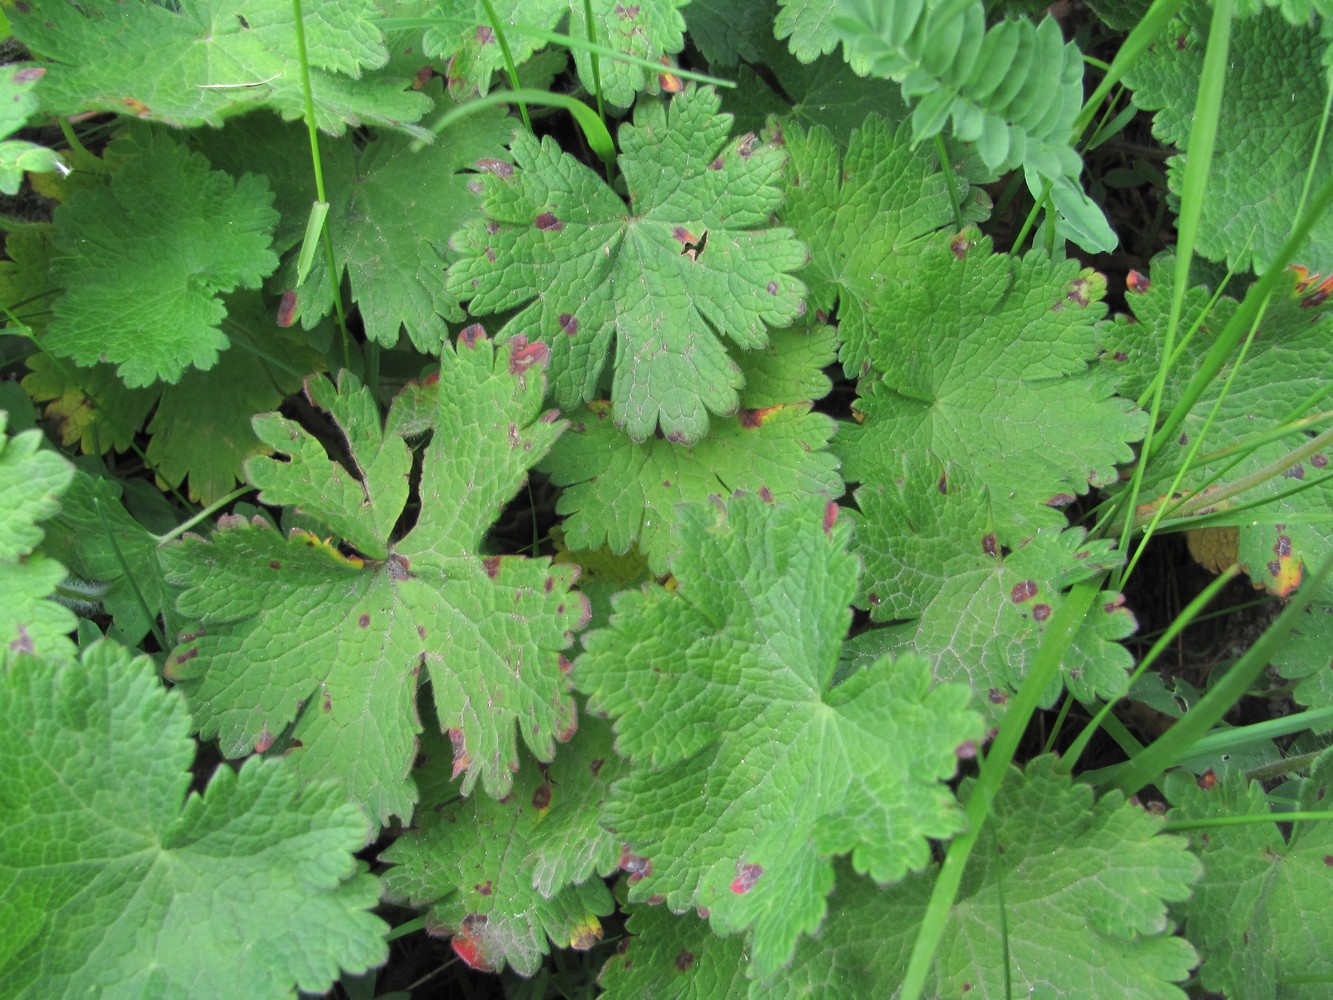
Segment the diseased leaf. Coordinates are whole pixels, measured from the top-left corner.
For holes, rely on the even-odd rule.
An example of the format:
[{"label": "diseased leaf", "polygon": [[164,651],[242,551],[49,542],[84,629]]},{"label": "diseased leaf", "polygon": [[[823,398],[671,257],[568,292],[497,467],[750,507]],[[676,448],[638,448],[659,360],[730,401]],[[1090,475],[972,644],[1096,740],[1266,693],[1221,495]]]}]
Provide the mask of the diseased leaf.
[{"label": "diseased leaf", "polygon": [[611,395],[614,421],[639,442],[658,429],[670,440],[692,444],[707,432],[709,414],[730,415],[740,405],[741,372],[726,343],[749,351],[767,345],[769,328],[788,326],[803,309],[804,286],[789,273],[804,263],[805,251],[788,230],[770,227],[770,214],[781,201],[782,149],[749,135],[728,143],[729,116],[718,114],[719,99],[712,90],[689,87],[666,104],[650,101],[637,105],[633,124],[620,128],[620,165],[629,189],[630,207],[587,168],[550,141],[517,133],[510,151],[516,164],[490,163],[482,180],[484,222],[476,222],[453,237],[462,258],[449,269],[448,288],[477,316],[523,307],[499,334],[539,338],[551,347],[553,388],[560,405],[567,408],[598,397],[602,370],[615,342]]},{"label": "diseased leaf", "polygon": [[[828,416],[811,412],[810,403],[778,403],[742,411],[735,420],[715,420],[707,437],[691,448],[656,438],[637,444],[612,424],[609,404],[601,401],[574,415],[573,425],[541,466],[563,490],[556,511],[567,517],[564,523],[568,545],[577,549],[607,547],[619,555],[637,545],[655,575],[663,575],[675,546],[673,533],[679,504],[744,490],[769,500],[788,501],[820,494],[832,499],[844,492],[835,457],[826,449],[836,425]],[[800,382],[799,356],[790,356],[808,345],[785,337],[769,346],[771,352],[753,352],[772,358],[772,368],[758,378],[761,390],[779,395]],[[778,351],[778,345],[790,360],[785,365]]]},{"label": "diseased leaf", "polygon": [[[810,287],[808,305],[828,315],[837,307],[843,367],[857,376],[870,364],[870,345],[876,335],[870,314],[878,301],[897,305],[898,285],[913,272],[935,233],[954,220],[946,182],[932,148],[912,147],[908,125],[893,126],[873,113],[852,134],[844,157],[829,130],[784,126],[782,138],[790,156],[787,173],[790,193],[779,214],[810,247],[811,264],[802,275]],[[964,164],[954,178],[969,221],[985,218],[990,204],[983,192],[968,193],[975,164]]]},{"label": "diseased leaf", "polygon": [[[378,900],[378,882],[354,859],[365,832],[365,818],[335,784],[308,784],[289,760],[250,760],[239,772],[220,766],[203,794],[189,793],[193,749],[184,699],[161,688],[153,662],[105,641],[85,651],[81,660],[62,663],[24,656],[0,673],[0,756],[6,763],[6,779],[0,786],[0,887],[6,901],[5,935],[0,936],[0,972],[10,997],[39,999],[84,996],[192,996],[202,989],[219,998],[289,997],[328,990],[342,969],[359,973],[386,960],[385,924],[370,912]],[[301,915],[299,920],[257,920],[258,911]]]},{"label": "diseased leaf", "polygon": [[[905,460],[892,486],[864,486],[855,493],[861,513],[855,542],[866,563],[861,599],[876,620],[900,623],[879,650],[928,655],[937,679],[968,682],[976,694],[976,704],[996,723],[1037,653],[1048,622],[1063,604],[1065,590],[1077,582],[1094,579],[1122,560],[1108,541],[1087,542],[1081,529],[1043,529],[1032,535],[996,524],[992,496],[960,475]],[[1063,659],[1060,681],[1044,694],[1043,705],[1055,703],[1063,685],[1081,700],[1114,698],[1124,692],[1133,657],[1119,642],[1134,631],[1136,622],[1119,594],[1103,593]]]},{"label": "diseased leaf", "polygon": [[[1315,190],[1333,172],[1333,155],[1324,139],[1320,110],[1325,102],[1325,52],[1329,42],[1307,23],[1295,27],[1274,10],[1235,23],[1232,30],[1214,157],[1197,238],[1198,251],[1239,271],[1265,272],[1298,216],[1305,190]],[[1173,195],[1180,193],[1213,5],[1191,0],[1157,43],[1125,75],[1137,106],[1154,112],[1153,132],[1163,143],[1182,150],[1168,162],[1168,181]],[[1319,219],[1297,257],[1325,271],[1333,259],[1333,218]]]},{"label": "diseased leaf", "polygon": [[954,772],[956,748],[981,734],[978,716],[966,709],[967,692],[957,685],[933,685],[925,658],[882,659],[835,686],[831,684],[857,583],[858,562],[845,551],[849,533],[835,506],[819,499],[777,507],[752,496],[727,502],[687,508],[680,517],[680,549],[672,564],[678,588],[626,592],[617,599],[610,627],[587,637],[573,674],[578,686],[589,693],[589,709],[614,718],[618,752],[631,761],[631,774],[613,789],[604,823],[627,843],[621,866],[631,873],[630,902],[660,895],[674,911],[701,907],[718,933],[747,932],[755,978],[769,977],[787,960],[799,937],[818,929],[833,880],[832,856],[850,853],[855,867],[886,883],[928,863],[927,837],[942,838],[957,832],[962,817],[941,782]]},{"label": "diseased leaf", "polygon": [[[177,127],[221,124],[225,118],[260,107],[270,107],[289,120],[302,118],[306,107],[300,73],[294,71],[297,40],[292,6],[282,0],[191,0],[171,9],[147,0],[88,0],[82,4],[42,3],[14,9],[11,18],[15,34],[38,59],[47,60],[43,99],[46,110],[61,115],[95,110],[129,114]],[[423,95],[403,91],[408,81],[363,76],[364,72],[386,64],[389,55],[373,20],[379,15],[372,0],[305,0],[302,6],[305,47],[311,68],[311,88],[318,127],[336,135],[363,123],[405,128],[426,112],[430,102]]]},{"label": "diseased leaf", "polygon": [[1101,316],[1105,278],[1070,261],[1056,264],[1036,252],[1021,259],[990,253],[990,241],[970,230],[923,250],[912,269],[901,274],[892,294],[870,304],[866,318],[877,335],[868,352],[879,378],[863,378],[856,407],[864,421],[838,437],[847,480],[884,485],[898,475],[904,456],[928,455],[942,469],[953,468],[987,486],[995,527],[1023,530],[1066,523],[1056,509],[1089,489],[1117,482],[1117,465],[1135,457],[1129,443],[1143,436],[1147,418],[1131,403],[1114,395],[1115,380],[1109,371],[1090,367],[1097,355],[1094,323]]},{"label": "diseased leaf", "polygon": [[255,288],[278,264],[269,244],[277,220],[264,179],[249,174],[234,181],[163,133],[131,132],[117,140],[107,154],[117,164],[107,184],[76,190],[57,211],[52,275],[64,290],[42,344],[50,351],[85,365],[111,361],[126,384],[135,389],[160,380],[175,383],[188,368],[211,369],[230,342],[219,326],[227,313],[218,295],[238,287]]},{"label": "diseased leaf", "polygon": [[[423,667],[428,671],[438,719],[453,741],[455,774],[463,774],[465,794],[482,778],[493,796],[507,794],[518,759],[515,726],[538,759],[550,761],[557,740],[569,738],[576,718],[558,653],[587,619],[587,602],[568,591],[577,571],[515,556],[482,557],[477,551],[485,530],[565,425],[542,413],[544,349],[515,340],[499,348],[481,336],[444,349],[439,380],[400,393],[383,425],[371,393],[345,372],[336,390],[324,378],[307,379],[307,398],[330,415],[341,439],[336,462],[309,431],[273,413],[256,418],[256,432],[284,458],[255,458],[246,464],[249,477],[269,504],[290,504],[321,522],[360,553],[351,557],[301,531],[284,538],[261,520],[224,519],[211,541],[193,540],[165,553],[169,578],[187,587],[178,607],[204,626],[200,633],[183,637],[166,668],[188,693],[200,731],[233,757],[268,748],[290,724],[301,747],[295,766],[306,778],[339,777],[378,823],[410,818],[417,791],[409,775],[415,749],[417,683]],[[409,496],[410,450],[401,435],[418,433],[434,428],[421,462],[418,520],[400,540],[396,527]]]},{"label": "diseased leaf", "polygon": [[627,925],[630,935],[619,950],[602,967],[597,983],[607,992],[602,994],[604,1000],[632,1000],[659,995],[704,1000],[745,996],[748,984],[745,975],[745,942],[741,937],[719,938],[696,914],[673,915],[664,906],[641,906],[631,908]]},{"label": "diseased leaf", "polygon": [[603,936],[600,918],[612,912],[614,902],[600,877],[615,871],[621,848],[616,838],[598,826],[602,803],[624,766],[613,750],[610,726],[594,718],[583,718],[574,740],[562,746],[553,763],[541,765],[524,756],[511,791],[502,801],[476,795],[460,800],[449,772],[450,749],[438,734],[428,734],[422,746],[429,759],[421,779],[424,799],[415,829],[395,842],[380,858],[394,866],[384,874],[385,893],[418,908],[427,908],[431,933],[453,935],[455,952],[474,968],[499,969],[508,964],[526,977],[535,974],[548,950],[547,937],[556,946],[587,950]]},{"label": "diseased leaf", "polygon": [[59,509],[59,498],[75,473],[73,467],[55,451],[41,450],[42,434],[33,429],[11,437],[6,433],[8,413],[0,409],[0,644],[0,667],[24,653],[36,653],[55,662],[73,652],[67,636],[74,627],[74,617],[65,607],[46,599],[65,575],[62,565],[34,551],[43,539],[43,530],[38,523],[51,517]]},{"label": "diseased leaf", "polygon": [[[1253,1000],[1318,1000],[1333,972],[1333,931],[1325,917],[1325,893],[1333,847],[1327,822],[1298,823],[1284,835],[1281,812],[1271,810],[1260,782],[1247,782],[1242,771],[1232,770],[1206,789],[1190,774],[1177,771],[1167,776],[1166,792],[1172,807],[1167,819],[1178,823],[1221,817],[1270,816],[1273,822],[1237,824],[1191,831],[1191,841],[1205,872],[1184,910],[1186,932],[1202,953],[1201,982],[1206,988]],[[1330,757],[1323,754],[1304,783],[1300,809],[1312,811],[1327,810],[1330,785]]]}]

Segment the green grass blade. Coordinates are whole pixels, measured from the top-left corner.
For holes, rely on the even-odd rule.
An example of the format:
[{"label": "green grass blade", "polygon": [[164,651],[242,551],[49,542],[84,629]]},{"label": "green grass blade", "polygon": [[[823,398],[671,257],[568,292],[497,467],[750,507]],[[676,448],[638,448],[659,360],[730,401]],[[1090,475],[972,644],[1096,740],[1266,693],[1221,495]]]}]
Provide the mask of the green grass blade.
[{"label": "green grass blade", "polygon": [[444,115],[431,126],[431,130],[438,135],[460,120],[491,107],[523,101],[533,104],[557,107],[570,111],[583,132],[590,147],[609,169],[615,163],[615,149],[610,133],[595,111],[582,102],[569,96],[542,90],[525,88],[515,91],[495,92],[457,107]]}]

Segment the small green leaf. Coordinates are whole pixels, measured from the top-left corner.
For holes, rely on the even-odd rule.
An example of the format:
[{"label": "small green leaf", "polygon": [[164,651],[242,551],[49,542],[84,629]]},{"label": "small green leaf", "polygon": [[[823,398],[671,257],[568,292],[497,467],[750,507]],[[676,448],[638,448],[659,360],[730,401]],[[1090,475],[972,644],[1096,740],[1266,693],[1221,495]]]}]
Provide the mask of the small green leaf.
[{"label": "small green leaf", "polygon": [[77,189],[57,211],[52,275],[66,292],[54,303],[54,317],[42,343],[49,350],[85,366],[108,360],[131,389],[158,381],[177,382],[188,368],[211,369],[230,342],[219,326],[227,313],[218,294],[238,287],[255,288],[278,264],[270,245],[277,218],[265,180],[249,174],[237,181],[209,168],[208,162],[167,135],[138,132],[125,133],[108,151],[108,161],[118,164],[105,185]]}]

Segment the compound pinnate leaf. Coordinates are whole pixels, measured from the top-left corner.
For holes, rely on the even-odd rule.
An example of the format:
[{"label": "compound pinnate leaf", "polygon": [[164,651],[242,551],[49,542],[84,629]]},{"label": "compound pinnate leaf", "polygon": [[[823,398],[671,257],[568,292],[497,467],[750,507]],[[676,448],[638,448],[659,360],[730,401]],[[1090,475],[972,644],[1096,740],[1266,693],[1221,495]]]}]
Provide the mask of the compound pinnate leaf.
[{"label": "compound pinnate leaf", "polygon": [[893,294],[872,305],[868,319],[878,335],[871,347],[871,360],[883,379],[863,379],[857,407],[865,421],[838,438],[847,480],[888,484],[898,475],[903,456],[928,454],[941,465],[966,473],[988,487],[995,525],[1025,530],[1065,523],[1053,506],[1117,479],[1116,464],[1135,457],[1129,443],[1141,437],[1148,420],[1133,404],[1115,395],[1115,377],[1109,370],[1089,368],[1098,355],[1093,323],[1101,316],[1105,278],[1072,262],[1054,263],[1036,252],[1020,259],[990,252],[990,240],[969,229],[920,253],[912,271],[902,273]]},{"label": "compound pinnate leaf", "polygon": [[[39,58],[51,57],[42,99],[47,111],[64,115],[95,110],[125,113],[179,127],[222,124],[227,117],[260,107],[270,107],[289,120],[302,118],[306,107],[300,72],[296,72],[297,38],[292,6],[280,0],[194,0],[169,8],[144,0],[92,0],[81,4],[32,4],[12,16],[15,35]],[[427,96],[405,91],[406,80],[361,78],[365,70],[385,65],[390,55],[373,21],[379,13],[371,0],[306,0],[302,7],[305,48],[311,65],[311,87],[317,123],[325,131],[341,135],[349,125],[376,124],[406,128],[430,107]]]},{"label": "compound pinnate leaf", "polygon": [[[1303,203],[1308,182],[1316,184],[1333,169],[1333,156],[1323,138],[1320,110],[1325,102],[1325,40],[1311,24],[1289,25],[1277,11],[1269,11],[1236,23],[1232,30],[1224,92],[1218,123],[1215,157],[1198,231],[1197,248],[1207,257],[1226,261],[1234,270],[1264,272],[1287,237]],[[1182,151],[1168,162],[1168,182],[1173,193],[1180,194],[1213,5],[1197,1],[1186,4],[1179,18],[1126,74],[1136,105],[1154,111],[1153,132],[1166,144]],[[1317,222],[1296,259],[1324,266],[1333,258],[1333,220],[1326,216]]]},{"label": "compound pinnate leaf", "polygon": [[832,855],[851,853],[855,867],[888,882],[929,861],[927,840],[957,833],[963,818],[941,782],[954,772],[958,746],[981,735],[980,718],[965,706],[970,696],[960,685],[932,685],[929,662],[919,657],[879,661],[832,686],[858,575],[857,560],[846,552],[849,531],[836,506],[820,499],[776,507],[753,496],[686,508],[680,519],[681,546],[673,565],[678,588],[622,593],[608,628],[588,636],[573,674],[591,709],[614,717],[618,751],[632,761],[630,775],[616,785],[603,822],[628,844],[622,866],[631,873],[630,901],[661,895],[674,911],[701,907],[719,933],[748,932],[756,977],[767,977],[786,961],[799,937],[818,928],[833,880]]},{"label": "compound pinnate leaf", "polygon": [[[843,367],[857,375],[870,363],[869,347],[874,335],[866,316],[874,302],[895,296],[899,274],[912,271],[928,237],[953,220],[949,191],[936,154],[926,147],[914,147],[907,123],[894,128],[879,115],[869,115],[851,135],[844,157],[828,129],[785,127],[782,135],[790,157],[787,170],[790,193],[779,215],[811,248],[811,264],[803,276],[810,287],[809,306],[830,314],[837,303]],[[969,196],[968,181],[977,179],[974,162],[966,161],[953,178],[968,221],[977,221],[987,216],[990,204],[983,191]]]},{"label": "compound pinnate leaf", "polygon": [[428,733],[421,746],[428,762],[418,771],[424,796],[414,829],[391,846],[380,858],[394,865],[384,875],[385,894],[419,908],[429,905],[428,922],[432,933],[453,935],[457,954],[474,967],[498,969],[508,964],[524,975],[533,975],[547,951],[547,937],[557,946],[586,950],[603,937],[600,919],[614,908],[602,878],[615,870],[620,852],[619,841],[598,825],[601,804],[624,766],[613,750],[610,726],[595,718],[583,718],[578,733],[547,766],[523,757],[511,791],[502,801],[479,795],[460,800],[449,774],[450,749],[443,738]]},{"label": "compound pinnate leaf", "polygon": [[803,311],[804,285],[790,274],[805,262],[805,250],[789,230],[770,227],[770,214],[782,200],[783,150],[750,134],[728,143],[730,116],[718,114],[719,100],[714,90],[690,87],[667,103],[640,102],[632,124],[620,128],[620,164],[629,189],[630,207],[587,167],[560,151],[553,141],[517,133],[510,150],[515,164],[489,163],[480,182],[485,217],[454,236],[461,259],[450,268],[448,286],[477,316],[525,306],[506,328],[550,345],[555,396],[566,409],[596,397],[601,373],[614,339],[613,417],[636,440],[645,440],[658,426],[670,440],[693,443],[708,430],[708,414],[731,414],[739,407],[742,374],[725,343],[750,350],[767,345],[769,327],[784,327]]},{"label": "compound pinnate leaf", "polygon": [[[891,487],[861,487],[855,495],[861,511],[855,545],[866,561],[862,600],[879,621],[915,620],[895,627],[900,640],[888,647],[928,655],[938,679],[968,682],[976,693],[978,705],[996,722],[1037,652],[1047,624],[1064,601],[1064,591],[1076,582],[1096,577],[1121,561],[1109,542],[1087,542],[1081,530],[1044,529],[1034,534],[996,526],[991,496],[964,476],[916,462],[903,462]],[[1081,699],[1116,697],[1124,691],[1132,657],[1118,641],[1133,632],[1136,622],[1119,595],[1107,591],[1083,624],[1063,663],[1061,681]],[[1045,704],[1051,704],[1060,692],[1059,683],[1046,693]]]},{"label": "compound pinnate leaf", "polygon": [[[352,854],[364,842],[365,818],[336,784],[308,784],[288,760],[252,760],[238,772],[219,767],[203,795],[187,794],[194,751],[184,699],[163,689],[150,660],[102,642],[64,665],[27,656],[0,673],[0,754],[6,762],[6,779],[0,792],[0,885],[6,901],[6,933],[0,940],[0,970],[9,996],[38,999],[87,995],[192,997],[206,984],[208,995],[225,998],[294,997],[297,990],[319,994],[331,987],[340,967],[357,973],[386,960],[385,925],[369,911],[378,902],[378,882],[360,867]],[[300,919],[273,921],[262,913],[300,914]]]},{"label": "compound pinnate leaf", "polygon": [[738,418],[713,421],[709,435],[691,448],[656,438],[637,444],[611,423],[609,403],[593,403],[576,416],[569,432],[561,438],[542,467],[563,490],[556,511],[565,516],[566,541],[572,549],[607,547],[620,554],[637,544],[655,575],[663,575],[674,547],[672,531],[678,505],[740,490],[783,502],[819,494],[834,498],[844,491],[836,460],[826,447],[837,426],[830,417],[812,412],[809,402],[742,411]]},{"label": "compound pinnate leaf", "polygon": [[[1253,1000],[1316,1000],[1325,993],[1328,979],[1333,973],[1333,930],[1326,918],[1326,893],[1333,847],[1327,822],[1300,823],[1284,836],[1281,813],[1271,811],[1261,783],[1247,782],[1241,770],[1229,770],[1213,786],[1202,788],[1191,774],[1175,771],[1166,778],[1166,793],[1173,806],[1167,818],[1180,823],[1224,817],[1271,816],[1270,823],[1239,823],[1190,833],[1205,872],[1185,910],[1185,933],[1202,953],[1201,981],[1206,988]],[[1300,809],[1326,811],[1331,778],[1330,757],[1324,753],[1304,785]]]},{"label": "compound pinnate leaf", "polygon": [[229,342],[219,327],[227,312],[218,294],[238,287],[255,288],[279,263],[270,245],[277,218],[265,180],[248,174],[235,181],[165,134],[127,133],[110,147],[107,157],[117,164],[107,184],[77,190],[57,212],[52,275],[66,292],[54,304],[54,317],[43,341],[45,348],[85,366],[104,361],[118,364],[117,372],[129,387],[144,387],[158,380],[176,383],[187,368],[211,369]]},{"label": "compound pinnate leaf", "polygon": [[[998,795],[981,841],[969,859],[958,898],[948,916],[924,997],[996,996],[1123,997],[1133,1000],[1184,1000],[1185,993],[1174,984],[1184,980],[1197,960],[1189,943],[1173,935],[1165,904],[1186,900],[1201,868],[1182,838],[1161,835],[1161,820],[1114,794],[1093,802],[1092,790],[1055,773],[1053,757],[1030,762],[1025,774],[1011,773]],[[825,928],[817,939],[802,942],[790,966],[770,983],[751,986],[751,1000],[816,996],[844,1000],[893,995],[901,983],[934,879],[916,874],[899,885],[881,888],[840,872]]]},{"label": "compound pinnate leaf", "polygon": [[[476,548],[489,525],[564,426],[542,412],[544,350],[515,341],[499,348],[480,335],[443,350],[440,380],[401,393],[383,425],[370,392],[345,375],[337,389],[312,379],[308,396],[334,417],[350,467],[330,460],[310,433],[274,414],[256,418],[257,430],[286,458],[253,458],[247,467],[265,502],[296,505],[362,553],[351,558],[304,532],[284,538],[266,524],[225,517],[212,541],[192,540],[164,554],[170,578],[188,587],[178,603],[182,612],[204,624],[200,634],[183,638],[167,667],[189,694],[202,734],[217,737],[229,757],[266,749],[293,721],[297,768],[308,777],[341,777],[377,822],[410,817],[417,792],[409,776],[418,724],[415,693],[423,665],[429,673],[438,719],[453,741],[455,774],[465,774],[464,793],[481,778],[492,795],[507,793],[518,760],[515,725],[538,758],[546,761],[574,728],[575,712],[559,656],[589,613],[583,597],[568,590],[578,571],[516,556],[480,557]],[[392,531],[407,502],[411,455],[399,434],[416,432],[434,428],[422,461],[419,517],[407,536],[398,541]]]}]

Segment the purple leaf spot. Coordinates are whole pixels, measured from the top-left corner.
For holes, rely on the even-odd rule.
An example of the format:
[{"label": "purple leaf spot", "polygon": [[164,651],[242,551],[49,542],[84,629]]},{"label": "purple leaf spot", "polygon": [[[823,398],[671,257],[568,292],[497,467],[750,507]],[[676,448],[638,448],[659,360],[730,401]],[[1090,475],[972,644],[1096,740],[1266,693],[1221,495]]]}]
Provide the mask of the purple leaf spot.
[{"label": "purple leaf spot", "polygon": [[281,328],[290,328],[294,323],[297,311],[298,299],[295,290],[289,289],[283,292],[278,309],[276,319],[276,325]]},{"label": "purple leaf spot", "polygon": [[960,232],[953,237],[950,241],[950,251],[957,260],[964,260],[973,244],[968,240],[965,232]]},{"label": "purple leaf spot", "polygon": [[982,546],[984,554],[990,557],[998,557],[998,541],[995,533],[990,533],[983,537]]},{"label": "purple leaf spot", "polygon": [[839,508],[836,502],[830,501],[825,508],[823,519],[823,530],[826,535],[830,535],[838,516]]},{"label": "purple leaf spot", "polygon": [[467,749],[465,737],[461,729],[451,727],[447,731],[452,747],[454,757],[451,778],[456,778],[470,767],[471,763],[470,755]]},{"label": "purple leaf spot", "polygon": [[724,161],[721,157],[713,159],[709,165],[709,170],[718,171],[723,169]]},{"label": "purple leaf spot", "polygon": [[254,751],[261,754],[267,752],[273,744],[275,739],[274,735],[269,731],[266,723],[261,727],[261,732],[254,742]]},{"label": "purple leaf spot", "polygon": [[332,708],[331,694],[326,689],[322,704],[322,708],[324,712],[331,712]]},{"label": "purple leaf spot", "polygon": [[746,894],[752,889],[762,875],[764,870],[760,865],[747,863],[739,866],[737,875],[731,882],[729,887],[732,892],[738,895]]},{"label": "purple leaf spot", "polygon": [[940,475],[937,485],[938,492],[942,495],[948,495],[948,480],[947,473]]},{"label": "purple leaf spot", "polygon": [[1123,609],[1125,604],[1125,599],[1123,595],[1117,595],[1114,599],[1103,606],[1104,613],[1113,614]]},{"label": "purple leaf spot", "polygon": [[485,882],[479,883],[474,886],[475,891],[482,896],[490,896],[493,892],[493,884],[492,880],[486,880]]},{"label": "purple leaf spot", "polygon": [[1032,615],[1034,620],[1038,622],[1044,622],[1050,618],[1052,611],[1051,606],[1041,603],[1037,603],[1033,608]]},{"label": "purple leaf spot", "polygon": [[539,422],[548,425],[553,424],[558,421],[560,415],[558,410],[551,410],[542,414],[539,418]]},{"label": "purple leaf spot", "polygon": [[510,353],[509,373],[514,376],[520,376],[530,368],[537,366],[544,366],[549,358],[549,348],[541,341],[529,343],[526,337],[516,336],[510,342]]},{"label": "purple leaf spot", "polygon": [[978,751],[976,740],[967,740],[960,744],[955,749],[955,755],[958,760],[968,760],[975,759]]},{"label": "purple leaf spot", "polygon": [[1267,563],[1266,567],[1272,577],[1280,577],[1282,568],[1279,561],[1274,560]]},{"label": "purple leaf spot", "polygon": [[867,593],[867,602],[873,607],[877,607],[883,604],[883,599],[880,595],[873,593]]},{"label": "purple leaf spot", "polygon": [[1008,694],[997,688],[990,688],[988,692],[988,699],[991,704],[1000,705],[1006,704],[1008,700]]},{"label": "purple leaf spot", "polygon": [[561,231],[564,227],[564,223],[557,219],[555,215],[548,211],[537,216],[535,220],[535,225],[539,230],[548,231]]},{"label": "purple leaf spot", "polygon": [[497,578],[499,574],[500,564],[500,557],[496,556],[488,556],[483,559],[483,566],[488,577],[493,580]]},{"label": "purple leaf spot", "polygon": [[489,263],[496,263],[497,257],[493,248],[487,246],[483,252]]},{"label": "purple leaf spot", "polygon": [[634,884],[651,875],[652,871],[652,862],[647,858],[633,854],[627,850],[623,850],[619,862],[619,868],[627,873],[629,883]]},{"label": "purple leaf spot", "polygon": [[550,594],[554,587],[554,579],[548,576],[544,580],[544,592]]},{"label": "purple leaf spot", "polygon": [[689,230],[682,226],[675,226],[672,231],[672,238],[684,246],[698,243],[698,238]]},{"label": "purple leaf spot", "polygon": [[675,957],[674,962],[675,968],[682,973],[688,972],[694,963],[695,957],[693,953],[687,950],[683,950]]},{"label": "purple leaf spot", "polygon": [[1058,508],[1064,507],[1073,503],[1076,499],[1074,495],[1067,493],[1058,493],[1053,495],[1043,502],[1049,507]]},{"label": "purple leaf spot", "polygon": [[748,159],[753,153],[758,144],[758,139],[753,132],[746,132],[738,141],[737,150],[742,159]]},{"label": "purple leaf spot", "polygon": [[569,313],[562,313],[559,317],[560,327],[565,334],[572,337],[578,332],[579,326],[578,318],[574,315]]},{"label": "purple leaf spot", "polygon": [[425,627],[418,625],[417,630],[419,638],[424,641],[426,638],[427,633]]},{"label": "purple leaf spot", "polygon": [[361,614],[358,619],[358,625],[362,628],[367,628],[370,624],[370,616],[367,614]]},{"label": "purple leaf spot", "polygon": [[594,778],[598,777],[606,761],[600,757],[592,761],[589,766],[590,772]]},{"label": "purple leaf spot", "polygon": [[1011,592],[1011,601],[1014,603],[1022,603],[1035,597],[1038,592],[1038,587],[1035,581],[1031,580],[1024,580],[1014,585]]},{"label": "purple leaf spot", "polygon": [[488,158],[484,158],[476,161],[475,165],[477,169],[504,178],[511,178],[514,173],[513,165],[503,160]]},{"label": "purple leaf spot", "polygon": [[1320,469],[1326,468],[1328,464],[1328,457],[1321,453],[1313,455],[1310,460],[1312,465],[1317,468]]},{"label": "purple leaf spot", "polygon": [[278,571],[282,569],[282,565],[280,561],[276,560],[271,560],[268,565],[271,570]]},{"label": "purple leaf spot", "polygon": [[1292,546],[1290,537],[1284,534],[1277,535],[1277,542],[1272,550],[1281,558],[1286,558],[1292,556]]},{"label": "purple leaf spot", "polygon": [[1069,290],[1066,294],[1066,299],[1082,307],[1086,307],[1090,301],[1088,293],[1090,283],[1087,278],[1080,277],[1071,283]]},{"label": "purple leaf spot", "polygon": [[386,561],[386,569],[388,577],[392,580],[399,581],[410,579],[410,564],[407,558],[397,554],[391,554]]},{"label": "purple leaf spot", "polygon": [[1333,867],[1333,855],[1326,855],[1323,857],[1323,861],[1326,866]]},{"label": "purple leaf spot", "polygon": [[759,490],[759,495],[762,501],[766,503],[773,503],[775,499],[771,489],[765,485],[762,485]]},{"label": "purple leaf spot", "polygon": [[476,30],[475,37],[477,42],[483,45],[492,44],[495,39],[494,33],[491,27],[484,25],[479,25]]},{"label": "purple leaf spot", "polygon": [[775,297],[778,293],[779,287],[776,281],[770,281],[766,287],[769,294]]},{"label": "purple leaf spot", "polygon": [[1304,469],[1302,464],[1298,463],[1284,472],[1284,478],[1290,478],[1299,480],[1303,480],[1304,476]]},{"label": "purple leaf spot", "polygon": [[533,808],[539,811],[545,810],[549,807],[552,796],[552,792],[551,787],[547,784],[543,783],[532,793],[531,802]]},{"label": "purple leaf spot", "polygon": [[459,334],[459,342],[463,345],[469,348],[475,348],[479,342],[486,338],[486,334],[483,326],[477,322],[462,329]]},{"label": "purple leaf spot", "polygon": [[1118,362],[1125,362],[1129,360],[1128,354],[1122,351],[1118,351],[1113,354],[1113,359]]},{"label": "purple leaf spot", "polygon": [[618,3],[613,11],[618,15],[628,20],[632,20],[639,14],[641,9],[640,5],[636,5],[626,6]]},{"label": "purple leaf spot", "polygon": [[40,79],[46,72],[45,68],[29,67],[16,71],[12,77],[12,82],[16,84],[25,84]]},{"label": "purple leaf spot", "polygon": [[1180,446],[1184,446],[1188,445],[1188,436],[1186,433],[1182,433],[1178,439],[1178,443]]}]

